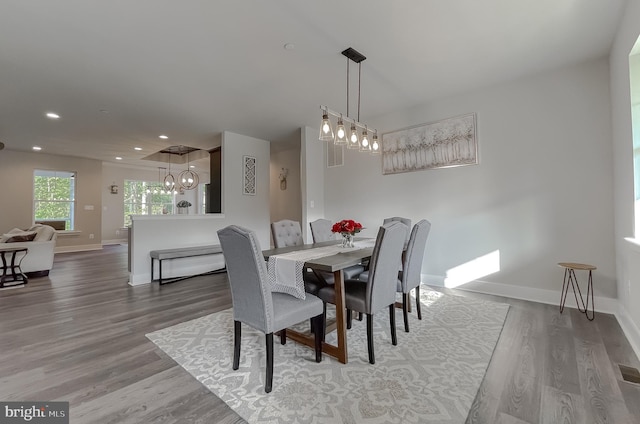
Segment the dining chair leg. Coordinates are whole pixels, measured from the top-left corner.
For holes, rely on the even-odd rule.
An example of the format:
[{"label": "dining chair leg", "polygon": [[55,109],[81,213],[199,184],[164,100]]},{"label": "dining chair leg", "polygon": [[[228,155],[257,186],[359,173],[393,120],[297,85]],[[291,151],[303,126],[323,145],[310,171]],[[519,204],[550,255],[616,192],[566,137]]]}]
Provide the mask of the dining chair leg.
[{"label": "dining chair leg", "polygon": [[390,325],[391,329],[392,343],[394,346],[397,345],[396,325],[395,320],[395,304],[391,304],[390,306],[389,304]]},{"label": "dining chair leg", "polygon": [[404,325],[405,332],[409,332],[408,311],[409,301],[410,301],[408,293],[403,293],[402,297],[403,297],[402,307],[403,311],[403,315]]},{"label": "dining chair leg", "polygon": [[416,298],[416,305],[417,315],[419,320],[422,320],[421,310],[420,293],[420,287],[419,285],[415,288]]},{"label": "dining chair leg", "polygon": [[312,318],[314,330],[315,340],[315,346],[316,362],[322,362],[322,343],[324,339],[324,314]]},{"label": "dining chair leg", "polygon": [[326,327],[327,321],[326,323],[327,310],[327,306],[326,302],[323,302],[323,306],[322,323],[322,340],[324,343],[325,339],[326,331]]},{"label": "dining chair leg", "polygon": [[349,309],[347,309],[346,314],[347,324],[346,328],[349,329],[353,328],[352,327],[352,311]]},{"label": "dining chair leg", "polygon": [[234,347],[233,370],[237,370],[239,367],[239,361],[241,341],[241,322],[234,320]]},{"label": "dining chair leg", "polygon": [[358,321],[362,321],[363,319],[363,314],[362,312],[358,312]]},{"label": "dining chair leg", "polygon": [[373,337],[373,314],[367,314],[367,340],[368,352],[369,360],[370,364],[375,364],[374,348]]},{"label": "dining chair leg", "polygon": [[286,343],[286,329],[282,329],[280,332],[280,339],[281,345],[285,345]]},{"label": "dining chair leg", "polygon": [[268,333],[270,334],[266,334],[266,368],[265,391],[266,393],[270,393],[272,389],[273,371],[273,333]]}]

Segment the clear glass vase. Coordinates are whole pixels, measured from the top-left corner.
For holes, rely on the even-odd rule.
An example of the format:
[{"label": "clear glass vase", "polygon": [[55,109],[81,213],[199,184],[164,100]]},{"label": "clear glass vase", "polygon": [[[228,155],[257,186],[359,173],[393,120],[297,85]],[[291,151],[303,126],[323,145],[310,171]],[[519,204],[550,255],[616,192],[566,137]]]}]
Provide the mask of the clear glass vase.
[{"label": "clear glass vase", "polygon": [[341,246],[345,248],[349,248],[354,247],[354,235],[349,233],[342,233],[342,242]]}]

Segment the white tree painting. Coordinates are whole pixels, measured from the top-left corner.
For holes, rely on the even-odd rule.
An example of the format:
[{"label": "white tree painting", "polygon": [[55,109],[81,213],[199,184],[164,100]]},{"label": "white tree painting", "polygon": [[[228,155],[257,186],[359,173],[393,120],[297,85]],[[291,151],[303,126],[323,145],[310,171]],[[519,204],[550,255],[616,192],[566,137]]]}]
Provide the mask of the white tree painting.
[{"label": "white tree painting", "polygon": [[383,174],[390,174],[437,168],[477,164],[476,115],[472,113],[464,115],[383,134],[382,143],[382,158]]}]

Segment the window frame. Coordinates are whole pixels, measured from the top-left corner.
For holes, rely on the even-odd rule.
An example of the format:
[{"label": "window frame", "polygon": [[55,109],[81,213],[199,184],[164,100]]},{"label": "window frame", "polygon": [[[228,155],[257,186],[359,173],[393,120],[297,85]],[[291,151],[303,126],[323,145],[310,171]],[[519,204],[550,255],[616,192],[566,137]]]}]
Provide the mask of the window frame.
[{"label": "window frame", "polygon": [[[32,196],[33,203],[32,208],[32,213],[33,223],[40,221],[52,221],[65,220],[65,229],[60,231],[75,231],[75,220],[77,201],[76,202],[77,180],[77,172],[73,171],[45,169],[34,169],[32,188],[33,189]],[[45,199],[36,198],[38,191],[36,187],[37,181],[37,177],[52,178],[62,178],[69,179],[70,183],[70,199]],[[38,211],[42,209],[39,206],[44,203],[56,205],[63,204],[68,204],[68,216],[63,217],[59,216],[37,217]]]}]

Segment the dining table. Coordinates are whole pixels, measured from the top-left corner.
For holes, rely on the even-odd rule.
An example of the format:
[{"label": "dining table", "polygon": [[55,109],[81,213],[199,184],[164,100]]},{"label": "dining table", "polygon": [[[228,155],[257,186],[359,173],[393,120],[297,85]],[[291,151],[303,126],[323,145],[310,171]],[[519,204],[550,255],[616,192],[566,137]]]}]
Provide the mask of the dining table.
[{"label": "dining table", "polygon": [[[356,246],[352,248],[344,248],[334,249],[325,255],[304,261],[304,267],[317,272],[321,271],[333,273],[335,288],[335,301],[336,315],[335,328],[337,339],[336,345],[325,342],[322,345],[322,351],[327,354],[346,364],[348,360],[347,346],[344,277],[343,270],[348,267],[362,263],[371,257],[373,250],[374,239],[368,239],[356,238]],[[265,260],[278,255],[283,255],[306,250],[323,248],[334,245],[339,246],[341,241],[331,241],[269,249],[262,252]],[[314,348],[315,341],[313,335],[299,332],[288,328],[286,332],[287,338]],[[330,326],[328,330],[334,330]],[[309,253],[314,256],[311,251]]]}]

